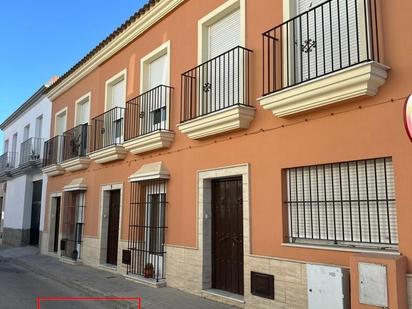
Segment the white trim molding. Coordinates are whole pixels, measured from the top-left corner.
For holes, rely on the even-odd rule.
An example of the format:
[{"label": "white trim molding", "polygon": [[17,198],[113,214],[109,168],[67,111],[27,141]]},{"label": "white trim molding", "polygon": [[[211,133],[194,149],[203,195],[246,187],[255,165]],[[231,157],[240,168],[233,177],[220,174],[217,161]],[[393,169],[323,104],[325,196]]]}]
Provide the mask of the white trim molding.
[{"label": "white trim molding", "polygon": [[53,164],[43,168],[42,171],[45,174],[50,177],[58,176],[63,174],[65,173],[65,169],[59,164]]},{"label": "white trim molding", "polygon": [[256,111],[254,107],[240,105],[236,105],[226,109],[202,116],[177,125],[178,129],[192,139],[199,139],[226,132],[239,129],[247,129],[254,118]]},{"label": "white trim molding", "polygon": [[278,91],[260,98],[258,100],[263,108],[271,111],[275,116],[280,117],[290,116],[295,114],[330,105],[339,102],[344,101],[363,96],[374,96],[378,93],[378,88],[384,84],[387,78],[387,71],[390,69],[386,66],[372,61],[360,64],[298,85]]},{"label": "white trim molding", "polygon": [[186,0],[165,0],[157,2],[157,4],[139,18],[133,22],[134,23],[118,35],[109,43],[94,55],[71,74],[62,81],[48,93],[48,97],[53,101],[68,90],[98,67],[101,64],[132,42],[139,36],[170,13]]},{"label": "white trim molding", "polygon": [[241,31],[240,36],[241,40],[240,42],[241,46],[246,47],[246,0],[227,0],[226,2],[199,20],[198,21],[198,65],[208,60],[208,32],[209,26],[233,12],[239,9],[241,17]]},{"label": "white trim molding", "polygon": [[169,148],[172,143],[174,139],[174,132],[170,131],[156,131],[151,133],[143,135],[138,137],[124,142],[123,145],[125,149],[129,151],[133,154],[139,154],[151,151],[158,149]]},{"label": "white trim molding", "polygon": [[118,145],[114,145],[114,146],[107,147],[96,151],[89,154],[90,159],[94,160],[96,163],[101,164],[109,163],[110,162],[124,159],[127,155],[127,152],[123,146]]},{"label": "white trim molding", "polygon": [[61,167],[65,170],[69,172],[73,172],[86,169],[89,167],[91,161],[89,158],[85,157],[79,157],[64,161],[61,163]]},{"label": "white trim molding", "polygon": [[140,169],[134,173],[128,178],[129,182],[138,182],[155,179],[169,179],[170,177],[170,173],[162,161],[158,161],[160,162],[157,162],[146,164],[140,167]]}]

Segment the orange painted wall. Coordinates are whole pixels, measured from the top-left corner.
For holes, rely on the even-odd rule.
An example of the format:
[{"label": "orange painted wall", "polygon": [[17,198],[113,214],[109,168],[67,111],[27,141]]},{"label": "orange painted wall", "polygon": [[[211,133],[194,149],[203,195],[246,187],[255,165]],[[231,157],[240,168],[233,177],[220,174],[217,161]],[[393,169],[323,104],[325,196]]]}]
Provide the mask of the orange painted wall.
[{"label": "orange painted wall", "polygon": [[[398,209],[399,251],[407,257],[412,257],[412,207],[412,145],[405,132],[403,122],[403,98],[412,91],[412,62],[410,58],[412,50],[412,36],[406,34],[404,29],[412,29],[412,20],[408,17],[412,7],[412,2],[401,0],[382,1],[382,44],[386,65],[391,67],[386,84],[380,88],[378,96],[335,105],[328,108],[285,119],[277,118],[260,107],[256,99],[261,96],[262,72],[262,32],[282,23],[282,0],[247,0],[247,48],[253,49],[252,90],[252,103],[257,109],[256,116],[249,129],[199,141],[194,141],[181,134],[176,127],[180,119],[180,74],[197,65],[197,21],[225,1],[221,0],[188,0],[177,9],[53,102],[53,114],[64,107],[69,106],[68,129],[74,125],[74,101],[91,90],[92,96],[91,117],[104,112],[104,93],[105,81],[127,67],[127,100],[139,95],[140,73],[140,59],[167,40],[171,40],[171,86],[175,88],[172,105],[171,124],[176,134],[171,148],[139,156],[129,155],[125,160],[106,165],[91,164],[88,170],[49,178],[48,193],[58,192],[74,178],[84,177],[88,184],[85,235],[95,237],[98,232],[100,185],[122,182],[124,187],[122,238],[126,240],[129,208],[129,185],[126,179],[142,165],[150,162],[163,161],[171,173],[171,179],[168,186],[167,243],[181,246],[196,247],[196,174],[198,170],[244,163],[250,163],[251,250],[253,254],[349,266],[350,252],[282,247],[282,169],[290,167],[388,156],[392,156],[395,170],[397,209]],[[412,272],[412,260],[408,258],[408,271]],[[46,231],[48,218],[46,213]]]}]

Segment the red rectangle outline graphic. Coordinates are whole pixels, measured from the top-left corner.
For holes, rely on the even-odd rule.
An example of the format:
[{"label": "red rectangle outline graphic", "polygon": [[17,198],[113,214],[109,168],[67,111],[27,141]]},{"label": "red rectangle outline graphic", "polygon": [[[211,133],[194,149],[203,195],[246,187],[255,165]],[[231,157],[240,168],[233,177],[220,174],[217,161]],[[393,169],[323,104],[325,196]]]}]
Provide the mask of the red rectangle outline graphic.
[{"label": "red rectangle outline graphic", "polygon": [[129,301],[133,302],[136,301],[138,306],[138,309],[141,309],[141,305],[142,301],[141,297],[37,297],[36,301],[37,303],[37,309],[41,309],[41,302],[44,301]]}]

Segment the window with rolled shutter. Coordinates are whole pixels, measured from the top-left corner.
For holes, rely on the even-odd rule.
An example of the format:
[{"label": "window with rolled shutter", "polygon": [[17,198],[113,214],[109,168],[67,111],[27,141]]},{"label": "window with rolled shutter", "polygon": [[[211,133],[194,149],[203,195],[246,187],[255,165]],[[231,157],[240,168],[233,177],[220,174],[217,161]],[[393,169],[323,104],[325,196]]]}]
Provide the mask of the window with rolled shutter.
[{"label": "window with rolled shutter", "polygon": [[208,83],[200,83],[211,85],[204,93],[203,102],[203,113],[207,113],[208,110],[219,110],[243,101],[243,92],[238,85],[241,85],[241,72],[243,72],[243,62],[240,60],[242,56],[238,51],[228,52],[241,44],[241,26],[240,9],[237,9],[208,27],[208,56],[208,60],[221,56],[217,62],[210,62],[205,66],[202,78],[206,79]]},{"label": "window with rolled shutter", "polygon": [[294,28],[294,40],[292,48],[294,52],[295,74],[294,78],[297,83],[305,81],[358,63],[366,59],[366,45],[361,41],[365,39],[360,35],[365,32],[363,1],[360,6],[359,0],[296,0],[296,14],[301,16],[295,19],[290,26]]},{"label": "window with rolled shutter", "polygon": [[289,241],[294,242],[319,243],[340,245],[363,246],[368,245],[391,249],[395,247],[398,243],[395,191],[392,158],[379,158],[375,159],[292,168],[286,170],[287,196],[285,203],[288,213]]}]

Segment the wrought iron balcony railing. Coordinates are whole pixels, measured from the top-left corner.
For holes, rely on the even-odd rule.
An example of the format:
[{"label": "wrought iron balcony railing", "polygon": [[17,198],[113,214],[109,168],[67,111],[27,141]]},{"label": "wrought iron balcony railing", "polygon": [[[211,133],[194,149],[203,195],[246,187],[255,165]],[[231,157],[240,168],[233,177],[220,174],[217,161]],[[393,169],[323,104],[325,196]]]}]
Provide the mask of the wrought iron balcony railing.
[{"label": "wrought iron balcony railing", "polygon": [[8,171],[17,167],[17,152],[7,152],[0,156],[0,172],[3,172]]},{"label": "wrought iron balcony railing", "polygon": [[125,118],[125,141],[147,134],[157,131],[170,130],[170,107],[172,91],[173,88],[164,85],[160,85],[142,94],[126,103]]},{"label": "wrought iron balcony railing", "polygon": [[63,133],[64,141],[63,157],[63,161],[64,161],[80,157],[86,157],[88,150],[88,124],[83,124],[75,127]]},{"label": "wrought iron balcony railing", "polygon": [[250,64],[252,51],[243,47],[238,46],[182,74],[181,81],[182,93],[181,116],[181,122],[183,122],[237,105],[250,105]]},{"label": "wrought iron balcony railing", "polygon": [[263,95],[265,95],[315,79],[364,62],[373,61],[379,62],[380,58],[377,7],[376,0],[329,0],[285,22],[263,34]]},{"label": "wrought iron balcony railing", "polygon": [[125,108],[120,107],[116,107],[92,119],[91,126],[91,132],[90,151],[92,152],[108,147],[118,145],[123,143],[124,139],[124,122]]},{"label": "wrought iron balcony railing", "polygon": [[21,144],[20,156],[20,160],[19,164],[20,166],[26,164],[30,162],[36,162],[41,160],[42,159],[43,151],[43,139],[41,138],[32,137],[25,141]]},{"label": "wrought iron balcony railing", "polygon": [[43,167],[46,167],[54,164],[58,164],[62,162],[63,154],[64,138],[61,134],[52,138],[45,142],[43,156],[44,156],[43,163]]}]

